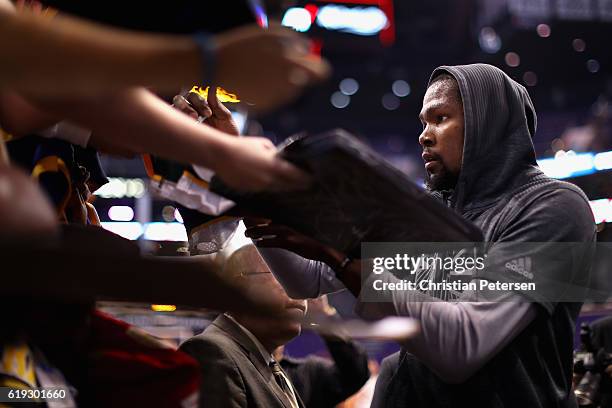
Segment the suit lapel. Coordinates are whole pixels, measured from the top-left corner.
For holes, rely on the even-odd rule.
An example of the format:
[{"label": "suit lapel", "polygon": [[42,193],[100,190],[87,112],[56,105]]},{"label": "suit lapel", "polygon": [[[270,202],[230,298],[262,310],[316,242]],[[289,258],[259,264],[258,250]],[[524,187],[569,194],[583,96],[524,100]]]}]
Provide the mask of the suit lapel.
[{"label": "suit lapel", "polygon": [[[233,320],[222,314],[212,322],[213,328],[224,332],[238,344],[244,351],[248,360],[253,364],[262,377],[266,385],[279,401],[285,408],[292,408],[292,405],[282,389],[277,383],[273,373],[267,362],[261,354],[257,346],[242,329]],[[298,405],[303,408],[305,406],[294,388]]]},{"label": "suit lapel", "polygon": [[231,338],[244,350],[247,355],[249,360],[251,361],[262,376],[267,377],[267,373],[271,373],[267,363],[256,345],[242,329],[231,319],[225,315],[222,314],[213,321],[212,325],[226,333]]}]

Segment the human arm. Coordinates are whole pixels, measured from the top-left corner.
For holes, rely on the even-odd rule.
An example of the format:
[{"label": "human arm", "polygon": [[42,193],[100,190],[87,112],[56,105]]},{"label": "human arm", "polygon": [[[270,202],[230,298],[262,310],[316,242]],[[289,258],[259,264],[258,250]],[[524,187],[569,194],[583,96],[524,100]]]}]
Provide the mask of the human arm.
[{"label": "human arm", "polygon": [[25,98],[14,92],[6,91],[0,93],[0,125],[4,131],[8,132],[14,137],[18,137],[42,130],[59,122],[58,118],[45,112],[31,104]]},{"label": "human arm", "polygon": [[321,376],[321,385],[322,389],[329,388],[328,396],[335,395],[336,403],[343,401],[358,391],[368,380],[370,376],[370,372],[368,366],[368,357],[366,351],[360,346],[351,340],[331,337],[323,337],[334,364],[325,372]]},{"label": "human arm", "polygon": [[298,234],[286,227],[272,224],[268,220],[249,218],[244,221],[247,228],[245,235],[253,240],[261,255],[277,279],[285,289],[290,297],[298,299],[315,298],[325,294],[339,291],[345,289],[341,281],[337,279],[333,270],[326,261],[332,264],[331,260],[335,254],[327,248],[313,240]]},{"label": "human arm", "polygon": [[[510,343],[535,319],[546,319],[552,314],[563,292],[550,289],[559,284],[563,291],[580,287],[588,276],[583,276],[590,264],[589,251],[595,232],[595,225],[586,199],[571,188],[563,188],[532,195],[532,200],[522,205],[507,222],[488,250],[484,268],[473,277],[478,284],[482,280],[493,282],[535,282],[536,290],[506,292],[502,291],[479,290],[475,298],[468,292],[454,302],[440,302],[416,291],[391,291],[392,303],[375,303],[363,302],[359,304],[360,312],[372,316],[380,317],[389,313],[414,317],[421,321],[420,335],[408,341],[405,347],[447,382],[461,382],[467,379]],[[509,269],[507,265],[522,259],[531,261],[531,274],[526,277]],[[572,222],[560,223],[569,214],[572,214]],[[392,274],[385,274],[385,279],[397,280]],[[364,288],[372,283],[370,278]]]},{"label": "human arm", "polygon": [[[417,336],[401,344],[447,383],[459,384],[467,380],[508,344],[543,312],[538,305],[527,301],[518,294],[506,293],[494,302],[482,302],[458,301],[453,303],[440,301],[415,291],[406,291],[402,294],[394,290],[392,303],[357,303],[356,312],[367,319],[377,319],[392,315],[409,316],[419,320],[420,331]],[[396,282],[400,280],[385,277],[384,282]]]},{"label": "human arm", "polygon": [[[463,382],[483,366],[539,316],[552,313],[555,304],[535,293],[500,293],[492,302],[474,302],[467,299],[455,302],[441,302],[417,291],[389,291],[392,300],[388,302],[366,302],[362,300],[358,303],[358,311],[366,318],[380,318],[390,315],[409,316],[420,320],[421,334],[408,342],[405,347],[424,362],[445,381],[453,383]],[[508,277],[508,272],[498,266],[505,265],[505,256],[522,257],[516,245],[528,243],[545,243],[538,248],[545,251],[551,248],[550,242],[592,242],[595,232],[592,214],[584,197],[569,189],[560,189],[541,195],[529,205],[523,205],[520,212],[508,224],[488,253],[490,259],[497,259],[499,265],[494,267],[489,263],[488,274],[481,279],[499,280],[504,272]],[[588,260],[571,258],[571,253],[557,253],[558,258],[550,258],[548,264],[543,264],[540,273],[548,272],[544,269],[560,267],[549,271],[563,275],[567,273],[563,269],[573,268]],[[360,268],[351,267],[339,275],[344,282],[350,281],[354,291],[361,286]],[[390,274],[384,274],[384,281],[393,282],[399,280]],[[572,222],[560,224],[558,220],[567,218],[567,214],[572,214]],[[508,254],[508,247],[503,244],[509,244],[515,251]],[[371,287],[372,277],[363,286]],[[276,245],[285,246],[277,240]],[[292,236],[293,246],[296,238]]]},{"label": "human arm", "polygon": [[[41,99],[32,103],[18,94],[6,92],[0,96],[0,122],[8,132],[19,135],[41,130],[56,123],[57,118],[66,117],[93,131],[89,143],[105,152],[126,155],[146,152],[184,162],[198,164],[216,171],[225,181],[239,189],[284,189],[299,188],[308,182],[303,172],[276,156],[276,150],[269,140],[262,138],[244,138],[239,140],[230,138],[224,133],[209,126],[196,123],[173,110],[161,100],[143,88],[135,88],[110,95],[85,98]],[[210,100],[212,124],[223,130],[238,133],[228,110],[211,94]]]},{"label": "human arm", "polygon": [[262,257],[270,268],[274,275],[284,288],[289,296],[296,299],[304,299],[315,298],[324,294],[336,292],[345,289],[342,283],[336,278],[332,269],[325,263],[304,258],[294,253],[284,249],[259,247],[258,249]]},{"label": "human arm", "polygon": [[0,288],[1,297],[21,297],[28,296],[74,302],[108,299],[152,303],[181,305],[235,311],[258,310],[261,314],[275,309],[269,304],[258,288],[242,287],[229,278],[220,274],[218,266],[207,257],[162,257],[141,255],[137,244],[98,227],[69,225],[62,227],[60,234],[48,233],[42,237],[21,236],[17,233],[11,234],[8,242],[0,242],[0,258],[4,269],[20,272],[7,274],[5,282]]},{"label": "human arm", "polygon": [[255,25],[243,27],[220,34],[213,38],[213,51],[216,61],[215,73],[205,71],[200,48],[194,38],[187,36],[152,34],[112,28],[64,15],[51,19],[28,12],[13,13],[10,6],[3,2],[4,6],[0,10],[0,51],[4,57],[0,72],[0,89],[10,89],[28,96],[81,96],[85,97],[117,91],[132,86],[153,86],[160,93],[174,94],[178,89],[200,83],[207,77],[218,85],[237,93],[252,105],[254,110],[266,111],[273,109],[297,96],[304,86],[325,78],[330,70],[325,60],[311,58],[303,36],[277,25],[264,30]]},{"label": "human arm", "polygon": [[185,95],[176,95],[173,99],[173,106],[182,112],[194,119],[202,121],[213,128],[230,135],[238,136],[240,133],[237,125],[232,116],[230,110],[221,103],[217,97],[215,89],[211,89],[208,94],[206,99],[194,92],[189,92]]},{"label": "human arm", "polygon": [[[13,14],[10,3],[4,1],[0,13],[0,50],[7,59],[0,68],[0,88],[15,95],[28,105],[28,117],[7,114],[3,120],[20,133],[42,126],[30,114],[72,119],[78,124],[93,131],[92,145],[106,151],[126,153],[148,152],[182,162],[198,164],[214,170],[232,187],[244,190],[299,188],[307,183],[304,173],[277,157],[270,142],[261,138],[249,138],[241,141],[227,140],[222,132],[214,132],[205,127],[185,129],[162,102],[143,89],[125,89],[131,85],[154,85],[157,91],[173,92],[182,85],[193,85],[201,80],[200,51],[192,38],[188,37],[145,34],[107,28],[69,17],[58,18],[51,20],[25,12]],[[312,60],[307,54],[304,42],[296,33],[274,26],[267,30],[249,26],[230,31],[214,38],[218,74],[214,82],[240,94],[242,99],[255,104],[255,109],[264,110],[273,108],[293,97],[310,81],[325,78],[328,69],[325,62]],[[297,72],[304,81],[297,83],[292,79]],[[246,75],[242,69],[246,63],[250,68]],[[146,116],[130,115],[130,110]],[[173,140],[170,136],[187,132]],[[149,115],[159,115],[152,122]]]},{"label": "human arm", "polygon": [[174,109],[150,92],[142,88],[134,88],[104,96],[90,96],[89,98],[39,99],[35,103],[46,111],[61,117],[67,118],[79,125],[92,130],[90,144],[94,146],[109,144],[137,153],[145,152],[181,162],[199,165],[213,170],[227,183],[238,189],[247,190],[258,190],[269,189],[278,190],[299,188],[308,185],[308,177],[300,170],[277,156],[275,147],[268,139],[255,137],[234,138],[207,125],[200,124]]},{"label": "human arm", "polygon": [[[356,311],[367,319],[377,319],[395,315],[414,317],[420,321],[421,332],[418,338],[407,343],[410,350],[443,379],[448,382],[458,383],[464,381],[488,359],[532,321],[536,314],[536,306],[527,302],[513,303],[506,299],[500,303],[478,303],[460,302],[456,303],[436,302],[431,298],[416,291],[391,291],[392,300],[385,302],[358,302]],[[262,245],[288,246],[309,243],[308,239],[294,232],[279,228],[274,230],[261,228],[251,230],[251,236],[262,237],[277,232],[276,238],[264,239]],[[346,265],[340,276],[355,295],[359,296],[361,288],[361,260],[355,260]],[[341,254],[330,256],[328,250],[326,256],[316,251],[323,251],[314,244],[309,244],[309,253],[302,246],[301,253],[320,259],[325,259],[338,269],[342,258]],[[399,281],[391,273],[374,277],[389,283]],[[368,287],[371,282],[367,281],[363,284]]]},{"label": "human arm", "polygon": [[[305,367],[305,375],[311,374],[313,395],[308,400],[312,406],[331,406],[340,403],[355,393],[366,383],[370,376],[367,353],[361,346],[339,333],[338,335],[322,335],[323,339],[331,356],[332,361],[319,359],[306,359],[306,365],[311,367],[310,371]],[[332,319],[337,318],[337,310],[329,305],[327,295],[314,299],[308,299],[308,313],[315,316],[322,315]]]}]

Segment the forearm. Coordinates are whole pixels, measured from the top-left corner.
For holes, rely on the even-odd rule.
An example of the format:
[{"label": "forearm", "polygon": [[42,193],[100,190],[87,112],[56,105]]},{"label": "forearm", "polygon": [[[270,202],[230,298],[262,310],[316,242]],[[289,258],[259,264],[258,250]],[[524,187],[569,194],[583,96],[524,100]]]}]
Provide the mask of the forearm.
[{"label": "forearm", "polygon": [[[379,303],[359,302],[358,313],[369,318],[380,318],[386,315],[409,316],[420,321],[420,332],[418,336],[408,341],[405,345],[406,349],[422,361],[445,381],[451,383],[459,383],[465,381],[501,350],[535,319],[537,312],[536,306],[518,295],[511,293],[500,294],[495,302],[477,302],[469,301],[445,302],[434,299],[418,291],[391,291],[392,301]],[[385,281],[396,279],[391,275],[386,273]]]},{"label": "forearm", "polygon": [[[225,308],[232,307],[231,302],[224,299],[234,299],[240,293],[237,289],[224,286],[219,287],[220,280],[204,267],[178,260],[150,259],[128,256],[99,256],[88,254],[71,253],[69,247],[64,250],[35,250],[5,254],[3,258],[6,266],[18,269],[24,273],[12,274],[2,287],[2,296],[29,296],[46,299],[57,299],[76,302],[100,299],[110,299],[154,303],[187,305],[197,307]],[[170,270],[174,278],[169,277]]]},{"label": "forearm", "polygon": [[338,272],[340,268],[338,258],[331,258],[331,264],[334,265],[334,270],[337,270],[336,274],[346,287],[355,297],[359,296],[361,289],[361,270],[363,261],[358,259],[350,261],[346,266],[343,271]]},{"label": "forearm", "polygon": [[42,130],[55,124],[59,119],[35,107],[19,95],[13,92],[2,92],[0,95],[0,126],[5,131],[16,137],[25,135]]},{"label": "forearm", "polygon": [[43,108],[59,116],[67,118],[84,127],[92,130],[92,145],[97,140],[104,140],[114,145],[138,153],[149,153],[181,162],[200,165],[215,170],[218,163],[225,158],[225,154],[231,149],[231,144],[238,142],[238,139],[230,137],[208,126],[195,122],[186,115],[174,109],[144,88],[133,88],[103,97],[52,99],[37,98],[36,103]]},{"label": "forearm", "polygon": [[320,259],[332,270],[336,278],[356,297],[358,297],[361,289],[361,277],[362,259],[350,259],[347,264],[343,265],[347,258],[345,254],[330,247],[326,247],[324,251],[322,251]]},{"label": "forearm", "polygon": [[186,36],[179,36],[144,34],[123,30],[108,28],[71,17],[59,17],[52,20],[27,13],[10,13],[0,11],[0,50],[4,58],[0,70],[0,88],[8,88],[34,95],[80,95],[85,96],[117,90],[136,85],[153,85],[160,91],[171,93],[181,88],[199,82],[203,74],[199,51],[195,42]]},{"label": "forearm", "polygon": [[259,248],[260,253],[276,277],[287,292],[289,296],[299,299],[311,298],[315,298],[321,295],[338,291],[344,289],[342,283],[336,279],[334,273],[329,266],[320,261],[309,260],[287,250],[275,248]]},{"label": "forearm", "polygon": [[418,317],[421,325],[421,334],[406,343],[406,348],[445,380],[452,383],[461,383],[469,378],[516,337],[536,316],[537,312],[535,304],[508,300],[494,303],[487,302],[479,303],[459,303],[433,302],[423,303]]},{"label": "forearm", "polygon": [[265,303],[265,298],[258,293],[251,295],[219,275],[217,265],[200,257],[168,258],[142,256],[136,244],[100,228],[68,225],[62,228],[61,234],[42,237],[37,242],[27,241],[0,245],[0,257],[6,270],[15,270],[0,287],[0,296],[27,297],[54,299],[69,301],[92,301],[100,298],[155,303],[187,305],[198,307],[207,307],[220,310],[256,310],[262,313],[274,309]]}]

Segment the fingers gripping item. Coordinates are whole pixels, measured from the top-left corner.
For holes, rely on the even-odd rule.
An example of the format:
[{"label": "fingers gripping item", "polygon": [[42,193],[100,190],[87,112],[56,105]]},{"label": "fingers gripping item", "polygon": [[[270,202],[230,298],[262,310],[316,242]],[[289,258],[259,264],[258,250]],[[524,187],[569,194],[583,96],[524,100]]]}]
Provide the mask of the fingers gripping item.
[{"label": "fingers gripping item", "polygon": [[[216,87],[216,95],[219,102],[226,103],[237,103],[241,101],[236,94],[231,93],[220,87]],[[206,100],[208,97],[208,93],[211,86],[206,86],[205,88],[195,85],[190,91],[190,93],[195,93],[199,95]]]},{"label": "fingers gripping item", "polygon": [[[241,133],[239,127],[231,111],[224,105],[223,101],[234,100],[238,100],[232,96],[231,98],[225,97],[221,98],[223,95],[207,91],[202,93],[190,92],[183,98],[183,107],[178,108],[194,118],[201,123],[206,121],[206,124],[213,128],[229,135],[237,136]],[[246,120],[246,116],[242,112],[241,116]]]},{"label": "fingers gripping item", "polygon": [[[299,34],[278,25],[271,25],[269,29],[263,30],[258,27],[246,27],[228,32],[215,38],[218,46],[217,60],[218,64],[218,84],[239,93],[241,99],[252,105],[251,109],[258,112],[268,112],[296,98],[306,86],[322,80],[329,76],[330,68],[326,61],[320,58],[313,59],[304,51],[309,49],[307,40]],[[293,81],[298,71],[303,74],[304,81]],[[244,71],[245,66],[249,67],[247,76]]]},{"label": "fingers gripping item", "polygon": [[[195,165],[190,166],[145,154],[143,158],[147,174],[152,179],[151,190],[160,196],[176,202],[189,209],[196,210],[208,215],[217,216],[234,206],[232,202],[209,191],[208,184],[214,173],[209,169]],[[200,122],[207,120],[207,124],[227,133],[238,135],[239,131],[232,118],[231,113],[214,94],[208,95],[208,87],[204,90],[197,86],[185,95],[176,95],[173,99],[173,107]]]}]

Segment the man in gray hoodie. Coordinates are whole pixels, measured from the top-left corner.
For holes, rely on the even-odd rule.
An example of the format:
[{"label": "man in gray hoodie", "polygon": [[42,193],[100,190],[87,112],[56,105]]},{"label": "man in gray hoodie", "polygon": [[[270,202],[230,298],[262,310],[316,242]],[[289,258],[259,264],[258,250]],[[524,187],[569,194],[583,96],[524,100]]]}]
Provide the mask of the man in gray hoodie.
[{"label": "man in gray hoodie", "polygon": [[[464,217],[480,227],[489,246],[488,254],[504,259],[519,258],[531,247],[545,252],[559,243],[595,241],[595,225],[586,197],[576,186],[548,178],[537,168],[532,140],[536,127],[536,114],[527,91],[500,70],[490,65],[476,64],[467,66],[439,67],[433,72],[420,115],[424,130],[419,138],[426,167],[428,188]],[[580,303],[559,302],[552,296],[537,291],[496,293],[498,302],[419,303],[407,298],[394,304],[397,313],[421,317],[432,316],[433,325],[422,319],[423,334],[407,345],[381,375],[373,406],[461,407],[467,405],[485,407],[576,407],[571,388],[573,336]],[[556,262],[542,263],[528,273],[542,286],[550,276],[568,285],[585,286],[588,281],[591,263],[588,251],[560,254]],[[493,280],[496,273],[486,269],[479,278]]]},{"label": "man in gray hoodie", "polygon": [[[358,302],[358,313],[368,317],[397,315],[413,317],[421,321],[421,334],[402,346],[402,350],[383,365],[373,403],[374,407],[574,407],[576,402],[571,389],[574,324],[581,305],[578,295],[570,299],[549,288],[581,288],[588,284],[592,259],[589,250],[563,250],[563,244],[595,242],[596,229],[587,198],[577,186],[546,177],[537,166],[532,140],[536,129],[536,113],[526,89],[497,68],[486,64],[438,67],[432,74],[420,114],[423,130],[419,138],[427,173],[426,183],[432,194],[482,230],[487,256],[485,268],[470,278],[477,281],[536,282],[536,291],[485,291],[475,297],[469,292],[441,296],[444,301],[431,302],[418,291],[396,291],[386,303]],[[321,247],[317,257],[311,240],[303,239],[308,248],[296,251],[298,239],[285,234],[286,246],[304,256],[326,262],[331,269],[316,263],[295,262],[301,269],[289,268],[294,280],[302,279],[301,287],[315,287],[306,277],[320,281],[319,287],[337,288],[338,284],[324,285],[334,273],[357,296],[361,290],[360,260],[347,261],[343,254]],[[269,232],[264,226],[247,229],[248,236],[263,239]],[[418,279],[439,280],[445,276],[417,272]],[[511,264],[533,258],[534,262],[517,271]],[[398,278],[387,273],[376,278],[392,282]],[[546,258],[542,263],[541,253],[554,254]],[[362,288],[372,285],[366,280]]]}]

